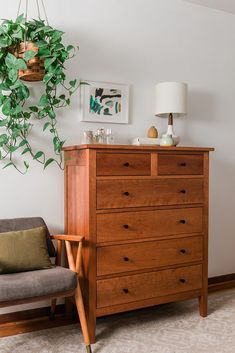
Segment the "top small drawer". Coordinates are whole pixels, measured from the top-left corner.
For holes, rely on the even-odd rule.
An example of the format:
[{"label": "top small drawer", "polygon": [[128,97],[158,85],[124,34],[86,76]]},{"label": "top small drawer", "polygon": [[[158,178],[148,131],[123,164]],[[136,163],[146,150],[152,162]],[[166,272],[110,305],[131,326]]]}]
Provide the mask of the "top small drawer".
[{"label": "top small drawer", "polygon": [[125,176],[131,175],[129,176],[135,175],[146,176],[151,175],[151,157],[150,153],[137,153],[139,154],[131,153],[107,153],[101,152],[103,153],[97,153],[97,176],[116,176],[120,175]]},{"label": "top small drawer", "polygon": [[203,174],[203,155],[201,154],[160,154],[159,152],[158,159],[158,174],[161,175],[198,175]]}]

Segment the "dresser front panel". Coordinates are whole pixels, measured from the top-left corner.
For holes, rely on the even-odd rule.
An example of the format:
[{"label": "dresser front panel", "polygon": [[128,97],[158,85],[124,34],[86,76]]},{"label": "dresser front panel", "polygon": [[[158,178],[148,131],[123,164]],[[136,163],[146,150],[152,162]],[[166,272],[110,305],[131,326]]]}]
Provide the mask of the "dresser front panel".
[{"label": "dresser front panel", "polygon": [[97,176],[116,176],[121,175],[126,176],[133,176],[137,175],[142,176],[147,176],[151,175],[151,153],[138,153],[140,154],[132,153],[105,153],[101,153],[97,153]]},{"label": "dresser front panel", "polygon": [[158,175],[202,175],[203,173],[203,155],[201,154],[159,154],[158,157]]},{"label": "dresser front panel", "polygon": [[202,226],[203,209],[199,206],[194,208],[183,208],[159,210],[120,212],[113,213],[97,214],[97,243],[115,241],[132,240],[148,238],[154,238],[156,237],[196,233],[201,233],[203,225]]},{"label": "dresser front panel", "polygon": [[165,296],[178,293],[199,289],[202,287],[202,265],[193,265],[174,269],[170,269],[126,276],[112,278],[97,281],[97,308],[99,308],[142,300],[156,297]]},{"label": "dresser front panel", "polygon": [[153,180],[149,179],[137,180],[136,179],[130,180],[97,180],[97,209],[106,209],[131,207],[152,206],[171,205],[198,204],[203,203],[203,179],[187,179],[185,178],[173,179],[167,178],[169,179],[157,179]]},{"label": "dresser front panel", "polygon": [[101,247],[97,249],[97,276],[116,274],[117,273],[126,272],[159,267],[197,262],[202,261],[202,236],[192,237],[185,238],[137,243]]}]

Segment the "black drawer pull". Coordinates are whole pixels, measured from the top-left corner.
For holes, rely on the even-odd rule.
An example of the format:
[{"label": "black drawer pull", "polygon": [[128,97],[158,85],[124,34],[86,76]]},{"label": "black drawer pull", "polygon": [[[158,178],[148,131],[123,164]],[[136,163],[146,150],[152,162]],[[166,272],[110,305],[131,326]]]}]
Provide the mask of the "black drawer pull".
[{"label": "black drawer pull", "polygon": [[181,224],[186,224],[186,220],[183,219],[181,220],[180,221]]},{"label": "black drawer pull", "polygon": [[124,257],[123,260],[127,262],[129,261],[129,258],[128,257]]},{"label": "black drawer pull", "polygon": [[185,254],[186,254],[186,249],[182,249],[181,248],[180,253]]},{"label": "black drawer pull", "polygon": [[123,292],[127,294],[129,291],[126,287],[125,289],[124,287]]},{"label": "black drawer pull", "polygon": [[129,196],[129,192],[127,191],[128,192],[124,192],[123,195],[128,196]]},{"label": "black drawer pull", "polygon": [[179,191],[181,192],[179,193],[186,194],[186,191],[187,190],[183,189]]},{"label": "black drawer pull", "polygon": [[124,224],[123,226],[126,230],[127,228],[128,230],[129,226],[128,224]]},{"label": "black drawer pull", "polygon": [[181,167],[186,167],[188,165],[184,162],[183,162],[181,163],[180,164]]},{"label": "black drawer pull", "polygon": [[186,279],[182,278],[181,277],[179,281],[182,283],[186,283]]},{"label": "black drawer pull", "polygon": [[127,162],[122,165],[125,167],[129,167],[130,166],[129,162]]}]

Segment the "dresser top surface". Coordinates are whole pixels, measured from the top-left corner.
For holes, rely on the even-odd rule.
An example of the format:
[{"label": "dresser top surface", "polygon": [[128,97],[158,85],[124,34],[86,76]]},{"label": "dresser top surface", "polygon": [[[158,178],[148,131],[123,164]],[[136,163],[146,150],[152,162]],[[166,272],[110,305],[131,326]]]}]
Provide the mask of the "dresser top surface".
[{"label": "dresser top surface", "polygon": [[99,144],[81,144],[79,145],[67,146],[63,148],[64,151],[79,150],[87,149],[104,150],[121,150],[140,151],[144,151],[142,150],[151,151],[170,151],[174,152],[181,151],[186,151],[205,152],[214,151],[214,148],[210,147],[200,147],[176,146],[166,147],[147,145],[140,145],[142,146],[124,144],[122,145]]}]

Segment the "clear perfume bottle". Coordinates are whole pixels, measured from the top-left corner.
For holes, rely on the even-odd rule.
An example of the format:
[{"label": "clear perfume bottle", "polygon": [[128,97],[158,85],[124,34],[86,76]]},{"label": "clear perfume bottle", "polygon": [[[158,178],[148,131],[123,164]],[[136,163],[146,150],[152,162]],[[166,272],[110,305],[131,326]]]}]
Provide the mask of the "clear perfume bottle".
[{"label": "clear perfume bottle", "polygon": [[106,133],[106,143],[109,144],[114,144],[114,137],[112,133],[112,129],[111,128],[107,128]]}]

